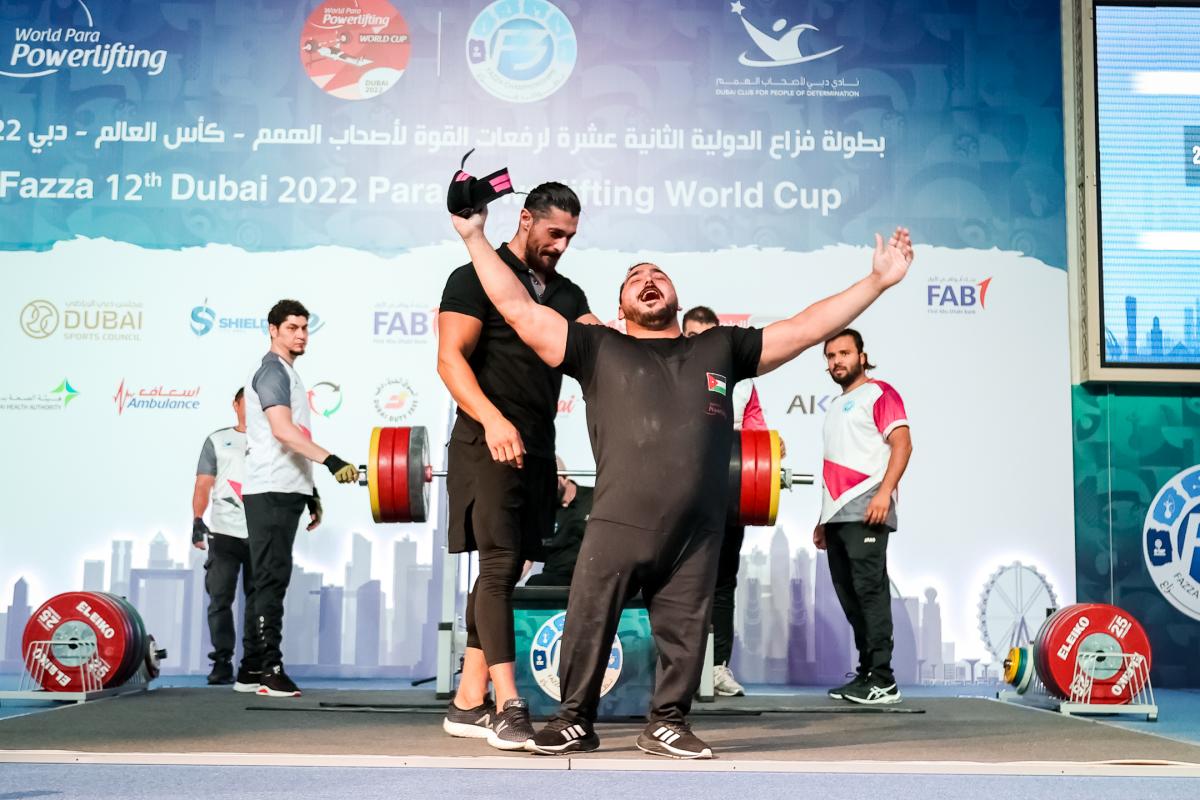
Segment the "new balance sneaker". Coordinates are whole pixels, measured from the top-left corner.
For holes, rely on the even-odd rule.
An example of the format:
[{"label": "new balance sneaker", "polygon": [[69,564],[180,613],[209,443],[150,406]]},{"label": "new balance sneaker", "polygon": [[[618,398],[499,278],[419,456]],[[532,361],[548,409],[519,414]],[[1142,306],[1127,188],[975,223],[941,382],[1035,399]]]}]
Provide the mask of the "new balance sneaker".
[{"label": "new balance sneaker", "polygon": [[590,723],[584,722],[574,722],[555,716],[530,741],[527,747],[533,754],[554,755],[571,752],[590,752],[599,748],[599,739]]},{"label": "new balance sneaker", "polygon": [[651,722],[637,738],[637,748],[649,754],[679,759],[707,759],[712,758],[711,748],[694,734],[687,723],[667,722]]},{"label": "new balance sneaker", "polygon": [[235,691],[245,693],[256,693],[260,687],[262,675],[261,671],[256,664],[248,664],[244,661],[240,664],[233,687]]},{"label": "new balance sneaker", "polygon": [[867,676],[859,685],[850,687],[844,691],[842,699],[855,703],[871,705],[880,704],[892,704],[900,702],[901,694],[894,680],[884,680],[872,673]]},{"label": "new balance sneaker", "polygon": [[213,662],[212,668],[207,678],[208,685],[227,685],[234,684],[234,675],[231,661],[225,660],[218,660]]},{"label": "new balance sneaker", "polygon": [[713,667],[713,688],[716,696],[745,696],[745,689],[735,678],[729,667],[725,664],[718,664]]},{"label": "new balance sneaker", "polygon": [[294,682],[290,679],[284,671],[282,665],[277,664],[264,671],[259,687],[256,693],[261,696],[282,697],[301,697],[301,692]]},{"label": "new balance sneaker", "polygon": [[864,681],[866,676],[862,673],[847,673],[847,677],[853,678],[849,682],[838,687],[832,688],[827,691],[827,695],[831,698],[840,700],[845,698],[844,696],[846,691],[857,687]]},{"label": "new balance sneaker", "polygon": [[533,739],[535,733],[530,718],[527,700],[517,697],[505,701],[503,709],[495,715],[490,731],[486,736],[488,744],[495,748],[508,751],[525,749],[526,743]]},{"label": "new balance sneaker", "polygon": [[485,696],[483,702],[479,705],[469,709],[460,709],[452,700],[449,705],[443,723],[443,730],[451,736],[463,738],[488,738],[492,732],[492,722],[496,713],[494,704],[489,697]]}]

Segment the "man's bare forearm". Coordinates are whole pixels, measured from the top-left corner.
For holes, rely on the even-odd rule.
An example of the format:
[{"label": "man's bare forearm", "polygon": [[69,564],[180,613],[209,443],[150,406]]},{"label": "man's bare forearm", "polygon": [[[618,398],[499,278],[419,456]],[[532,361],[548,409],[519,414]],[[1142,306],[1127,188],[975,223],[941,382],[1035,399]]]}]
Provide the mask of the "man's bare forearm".
[{"label": "man's bare forearm", "polygon": [[448,354],[439,354],[438,373],[457,404],[466,414],[481,424],[501,414],[499,410],[487,397],[479,385],[477,377],[464,357],[456,351]]}]

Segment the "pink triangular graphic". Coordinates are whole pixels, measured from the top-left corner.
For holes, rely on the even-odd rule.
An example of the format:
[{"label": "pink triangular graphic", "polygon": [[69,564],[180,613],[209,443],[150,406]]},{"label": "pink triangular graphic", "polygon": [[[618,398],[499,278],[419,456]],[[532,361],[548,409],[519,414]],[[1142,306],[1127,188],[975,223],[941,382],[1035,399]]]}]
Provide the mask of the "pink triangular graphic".
[{"label": "pink triangular graphic", "polygon": [[230,480],[228,482],[230,486],[238,497],[239,501],[242,501],[242,483]]},{"label": "pink triangular graphic", "polygon": [[870,476],[831,461],[825,459],[823,467],[823,473],[826,489],[832,498],[836,500],[845,492],[867,480]]}]

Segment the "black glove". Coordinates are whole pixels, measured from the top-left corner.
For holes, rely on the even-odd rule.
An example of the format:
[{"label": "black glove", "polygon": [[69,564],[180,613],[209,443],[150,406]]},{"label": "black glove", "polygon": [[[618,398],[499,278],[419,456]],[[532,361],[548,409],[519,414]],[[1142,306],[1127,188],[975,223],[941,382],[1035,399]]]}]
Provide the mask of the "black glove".
[{"label": "black glove", "polygon": [[205,542],[206,538],[211,532],[205,523],[202,517],[195,517],[193,522],[192,539],[192,544],[199,544]]},{"label": "black glove", "polygon": [[358,468],[346,462],[335,455],[331,454],[322,462],[339,483],[351,483],[358,480]]},{"label": "black glove", "polygon": [[503,168],[482,178],[476,178],[465,172],[465,162],[474,150],[474,148],[463,157],[459,170],[454,175],[449,187],[447,197],[447,207],[449,212],[468,220],[473,214],[478,213],[492,201],[514,191],[507,169]]}]

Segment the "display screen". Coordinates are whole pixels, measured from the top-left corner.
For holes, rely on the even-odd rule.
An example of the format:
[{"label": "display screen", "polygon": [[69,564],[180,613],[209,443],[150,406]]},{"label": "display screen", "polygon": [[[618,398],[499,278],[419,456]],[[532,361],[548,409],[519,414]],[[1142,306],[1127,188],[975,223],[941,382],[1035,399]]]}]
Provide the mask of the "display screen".
[{"label": "display screen", "polygon": [[1200,363],[1200,8],[1098,5],[1095,9],[1096,98],[1098,138],[1101,307],[1104,332],[1103,362],[1105,366],[1156,367],[1194,367]]}]

